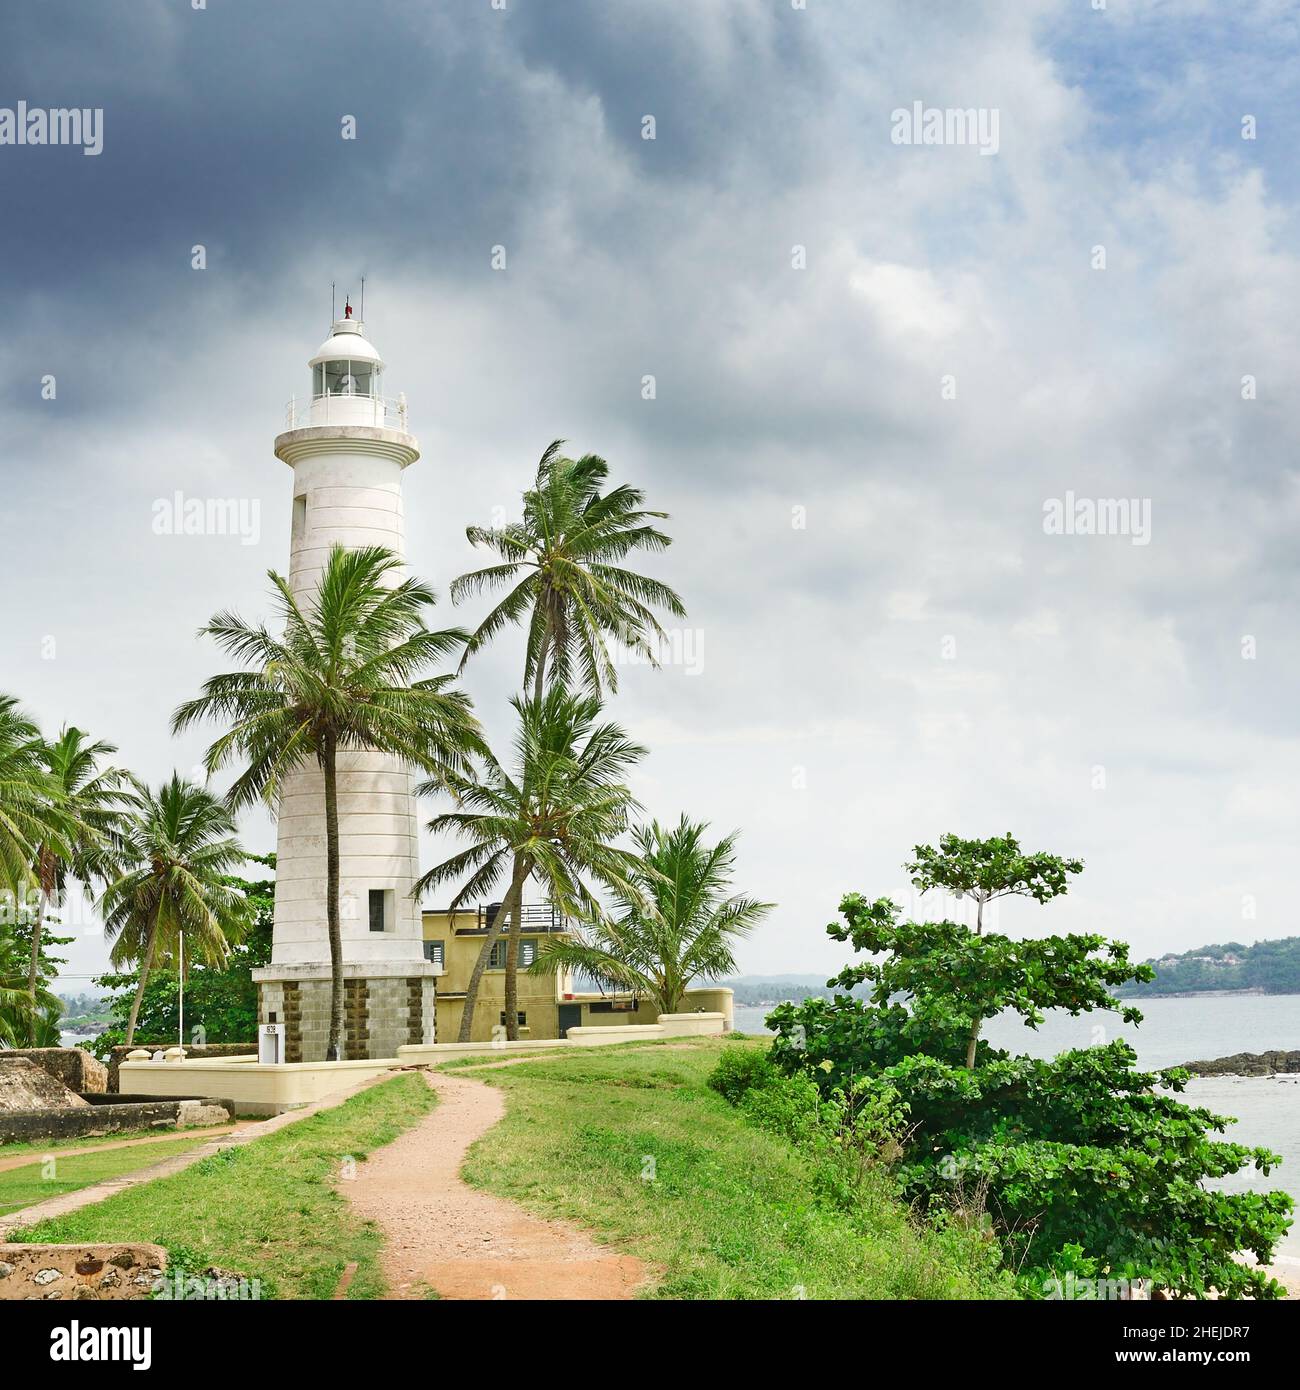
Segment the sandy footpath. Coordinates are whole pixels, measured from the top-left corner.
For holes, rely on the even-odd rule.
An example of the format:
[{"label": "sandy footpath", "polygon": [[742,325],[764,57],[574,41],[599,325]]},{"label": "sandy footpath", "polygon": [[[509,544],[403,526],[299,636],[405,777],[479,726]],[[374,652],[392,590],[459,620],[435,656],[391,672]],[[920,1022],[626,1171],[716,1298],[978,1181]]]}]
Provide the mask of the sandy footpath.
[{"label": "sandy footpath", "polygon": [[648,1276],[643,1262],[599,1245],[567,1223],[537,1219],[512,1202],[474,1189],[459,1174],[469,1146],[502,1118],[506,1106],[501,1092],[480,1081],[447,1073],[423,1073],[440,1098],[437,1107],[416,1126],[361,1164],[354,1179],[338,1185],[359,1216],[376,1224],[386,1236],[383,1266],[391,1299],[424,1298],[430,1288],[448,1299],[618,1300],[630,1298]]}]

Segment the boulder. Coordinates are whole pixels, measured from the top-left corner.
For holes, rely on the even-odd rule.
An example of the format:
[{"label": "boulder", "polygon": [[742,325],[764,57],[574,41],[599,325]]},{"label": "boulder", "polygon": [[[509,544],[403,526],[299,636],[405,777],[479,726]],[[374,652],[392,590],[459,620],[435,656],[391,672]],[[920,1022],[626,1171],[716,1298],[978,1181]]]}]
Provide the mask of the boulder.
[{"label": "boulder", "polygon": [[10,1053],[0,1053],[0,1111],[17,1111],[26,1112],[88,1107],[88,1103],[44,1068],[25,1056],[16,1056]]},{"label": "boulder", "polygon": [[1240,1053],[1218,1059],[1193,1061],[1183,1064],[1192,1074],[1203,1076],[1233,1075],[1238,1076],[1265,1076],[1300,1072],[1300,1051],[1286,1051],[1274,1050],[1258,1054]]},{"label": "boulder", "polygon": [[107,1067],[85,1049],[80,1047],[11,1049],[2,1054],[6,1057],[25,1057],[43,1068],[70,1090],[80,1094],[102,1094],[108,1090],[108,1072]]}]

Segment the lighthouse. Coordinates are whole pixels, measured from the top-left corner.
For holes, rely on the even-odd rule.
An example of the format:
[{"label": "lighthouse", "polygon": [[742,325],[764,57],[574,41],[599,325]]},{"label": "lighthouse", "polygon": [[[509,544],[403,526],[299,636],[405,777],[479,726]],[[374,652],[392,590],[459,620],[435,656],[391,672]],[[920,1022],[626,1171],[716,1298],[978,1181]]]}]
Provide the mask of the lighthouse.
[{"label": "lighthouse", "polygon": [[[297,602],[310,604],[332,547],[380,546],[404,555],[403,472],[421,456],[409,427],[404,396],[395,401],[383,395],[384,362],[348,306],[310,362],[310,392],[289,402],[285,429],[274,441],[274,454],[293,471],[289,582]],[[338,753],[340,909],[344,973],[344,1059],[396,1057],[398,1046],[433,1042],[436,967],[424,958],[420,912],[411,890],[418,877],[418,826],[413,771],[392,756],[370,749],[349,749]],[[312,762],[284,778],[277,805],[277,854],[272,963],[255,971],[261,1024],[279,1024],[285,1063],[324,1060],[330,1021],[331,972],[327,920],[324,773]]]}]

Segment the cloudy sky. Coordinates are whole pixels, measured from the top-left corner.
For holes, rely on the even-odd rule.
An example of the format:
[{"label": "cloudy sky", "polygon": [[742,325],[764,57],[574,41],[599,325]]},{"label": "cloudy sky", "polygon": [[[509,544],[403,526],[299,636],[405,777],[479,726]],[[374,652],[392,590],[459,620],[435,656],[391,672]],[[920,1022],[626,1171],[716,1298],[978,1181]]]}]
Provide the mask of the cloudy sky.
[{"label": "cloudy sky", "polygon": [[[168,716],[222,661],[194,632],[220,606],[263,612],[266,569],[287,566],[291,478],[271,444],[328,323],[331,281],[353,292],[367,276],[367,325],[411,407],[424,458],[406,475],[409,559],[439,589],[476,562],[463,527],[512,515],[538,455],[553,437],[600,454],[671,516],[672,550],[648,566],[682,592],[690,613],[677,665],[625,671],[615,713],[651,750],[636,787],[649,813],[741,828],[740,885],[780,905],[741,955],[748,972],[831,970],[844,954],[822,931],[844,891],[905,894],[901,863],[917,841],[1014,831],[1027,846],[1081,855],[1088,868],[1066,901],[1004,912],[1008,931],[1096,929],[1132,940],[1139,954],[1293,934],[1300,758],[1296,732],[1300,411],[1297,14],[1288,0],[938,0],[616,0],[446,0],[431,4],[166,0],[48,0],[6,11],[0,48],[0,104],[103,108],[103,150],[0,146],[3,671],[0,678],[51,730],[70,720],[120,744],[123,761],[151,781],[200,761],[204,735],[169,738]],[[156,536],[153,504],[176,494],[258,503],[257,536]],[[512,634],[470,668],[466,684],[496,733],[523,657]],[[984,145],[899,143],[914,105],[980,113]],[[1065,502],[1129,501],[1127,534],[1055,534],[1044,518]],[[105,955],[92,929],[75,947],[70,972],[92,971]],[[270,821],[249,817],[247,842],[272,847]],[[446,624],[477,617],[442,602]]]}]

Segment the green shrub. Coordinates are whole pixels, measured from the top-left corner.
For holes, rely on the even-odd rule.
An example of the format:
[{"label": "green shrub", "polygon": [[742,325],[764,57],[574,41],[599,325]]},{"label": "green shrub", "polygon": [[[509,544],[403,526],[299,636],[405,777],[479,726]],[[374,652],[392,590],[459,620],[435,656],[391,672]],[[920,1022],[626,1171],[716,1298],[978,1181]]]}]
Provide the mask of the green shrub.
[{"label": "green shrub", "polygon": [[737,1047],[724,1050],[708,1080],[708,1085],[733,1105],[739,1104],[743,1095],[754,1086],[766,1084],[779,1074],[769,1059],[767,1050],[753,1047]]},{"label": "green shrub", "polygon": [[768,1063],[768,1072],[756,1083],[750,1084],[741,1094],[737,1103],[749,1121],[758,1127],[786,1138],[797,1144],[809,1144],[821,1133],[828,1133],[836,1117],[829,1112],[836,1110],[831,1102],[824,1102],[816,1085],[812,1080],[801,1076],[782,1076],[772,1071]]}]

